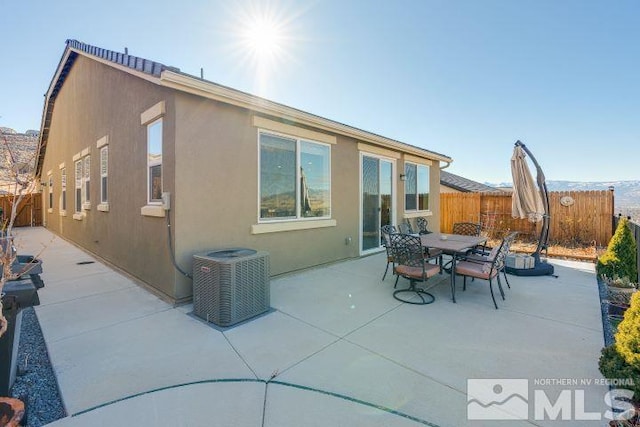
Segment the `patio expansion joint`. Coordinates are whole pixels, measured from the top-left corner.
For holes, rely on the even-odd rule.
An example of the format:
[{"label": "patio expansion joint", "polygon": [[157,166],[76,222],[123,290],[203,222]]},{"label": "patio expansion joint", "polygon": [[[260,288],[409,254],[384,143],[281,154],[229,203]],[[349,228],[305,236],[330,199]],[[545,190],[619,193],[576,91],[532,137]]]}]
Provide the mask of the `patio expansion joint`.
[{"label": "patio expansion joint", "polygon": [[[602,333],[602,330],[600,329],[593,328],[571,322],[566,321],[547,317],[533,314],[511,309],[507,308],[500,308],[504,310],[524,316],[525,317],[531,317],[562,324],[598,333]],[[599,306],[597,315],[600,315],[599,310]]]},{"label": "patio expansion joint", "polygon": [[[65,341],[71,339],[99,331],[105,330],[111,328],[115,326],[126,324],[131,322],[140,320],[145,318],[170,311],[176,309],[172,307],[167,307],[167,308],[159,310],[149,313],[135,317],[124,320],[119,321],[106,325],[97,328],[84,331],[73,335],[58,339],[46,343],[49,344],[57,344]],[[47,340],[45,334],[45,342]]]},{"label": "patio expansion joint", "polygon": [[[312,353],[301,359],[292,365],[281,371],[277,375],[272,377],[273,380],[276,376],[288,371],[305,361],[342,341],[352,344],[356,344],[347,339],[348,336],[372,323],[373,322],[391,312],[398,309],[404,305],[400,302],[399,304],[379,315],[362,325],[349,332],[343,336],[338,335],[330,331],[328,331],[311,324],[288,313],[279,311],[284,315],[318,330],[335,337],[336,339]],[[371,352],[368,348],[367,351]]]},{"label": "patio expansion joint", "polygon": [[[411,367],[398,362],[384,355],[370,349],[357,343],[345,339],[345,341],[385,360],[412,373],[429,381],[433,382],[442,386],[452,391],[461,395],[466,398],[468,397],[467,390],[461,390],[451,385],[431,376],[425,374]],[[526,422],[532,426],[541,427],[541,425],[531,421],[532,420],[519,420]]]},{"label": "patio expansion joint", "polygon": [[85,295],[75,298],[62,300],[49,303],[41,304],[36,307],[47,307],[54,306],[67,303],[69,302],[80,301],[98,296],[112,294],[110,293],[121,292],[136,287],[135,283],[130,286],[126,286],[121,288],[102,291],[92,294]]},{"label": "patio expansion joint", "polygon": [[[259,380],[260,379],[256,372],[232,343],[228,337],[227,336],[225,332],[221,332],[222,336],[224,337],[228,344],[231,348],[245,365],[252,373],[255,378],[255,379]],[[266,395],[265,398],[266,400]]]}]

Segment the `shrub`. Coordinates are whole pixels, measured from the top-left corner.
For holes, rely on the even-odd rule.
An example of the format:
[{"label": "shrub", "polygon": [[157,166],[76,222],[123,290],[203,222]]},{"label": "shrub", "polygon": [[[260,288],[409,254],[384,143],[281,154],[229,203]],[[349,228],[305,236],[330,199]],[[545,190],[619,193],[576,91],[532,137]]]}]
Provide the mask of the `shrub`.
[{"label": "shrub", "polygon": [[628,278],[631,282],[636,282],[638,278],[638,272],[636,260],[637,254],[637,244],[628,226],[628,220],[625,218],[621,218],[614,234],[609,243],[606,251],[598,260],[596,268],[598,275],[602,278],[615,278],[613,277]]},{"label": "shrub", "polygon": [[629,365],[616,349],[616,344],[603,348],[599,363],[599,368],[604,377],[610,380],[630,380],[634,385],[625,385],[619,387],[631,390],[634,392],[634,401],[640,401],[640,368]]},{"label": "shrub", "polygon": [[619,325],[615,337],[615,345],[618,352],[628,364],[640,369],[640,293],[636,292],[632,297],[630,306],[625,312],[623,320]]},{"label": "shrub", "polygon": [[618,325],[615,337],[615,344],[603,349],[599,364],[600,371],[607,379],[629,379],[633,381],[633,386],[627,386],[623,387],[634,391],[634,398],[636,401],[640,400],[640,293],[636,292],[631,299],[631,306],[626,310],[622,322]]}]

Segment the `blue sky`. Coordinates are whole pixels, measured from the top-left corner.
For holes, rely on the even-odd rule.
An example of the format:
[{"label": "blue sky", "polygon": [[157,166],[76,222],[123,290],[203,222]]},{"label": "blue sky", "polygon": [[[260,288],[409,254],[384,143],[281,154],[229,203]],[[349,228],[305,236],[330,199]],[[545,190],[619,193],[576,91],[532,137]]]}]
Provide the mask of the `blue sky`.
[{"label": "blue sky", "polygon": [[[178,67],[184,72],[199,75],[202,67],[206,79],[391,138],[451,156],[455,160],[448,171],[482,182],[510,182],[510,162],[514,141],[521,139],[536,157],[549,180],[602,181],[640,179],[637,166],[640,155],[640,0],[587,1],[561,0],[418,0],[378,1],[374,0],[258,1],[234,0],[138,1],[0,0],[0,57],[0,124],[21,131],[39,128],[45,94],[68,38],[122,52],[126,45],[130,53]],[[278,28],[271,55],[255,55],[255,45],[247,44],[245,35],[263,19]]]}]

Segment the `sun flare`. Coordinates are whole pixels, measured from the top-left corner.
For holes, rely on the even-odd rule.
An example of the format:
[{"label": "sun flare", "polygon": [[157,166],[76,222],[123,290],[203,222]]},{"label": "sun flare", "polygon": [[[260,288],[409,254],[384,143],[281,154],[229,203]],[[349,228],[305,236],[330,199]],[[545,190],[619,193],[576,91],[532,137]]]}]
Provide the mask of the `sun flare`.
[{"label": "sun flare", "polygon": [[245,32],[244,37],[245,42],[252,54],[260,58],[261,57],[277,55],[282,49],[284,40],[283,33],[281,29],[277,23],[266,18],[257,19],[248,26]]},{"label": "sun flare", "polygon": [[296,64],[295,53],[297,38],[293,35],[298,33],[297,22],[304,9],[289,7],[279,1],[269,2],[254,2],[249,1],[245,3],[239,2],[233,2],[232,18],[229,29],[235,40],[230,46],[231,55],[238,58],[238,63],[243,73],[251,74],[254,81],[253,92],[261,96],[267,96],[277,83],[277,77],[290,72],[292,64]]}]

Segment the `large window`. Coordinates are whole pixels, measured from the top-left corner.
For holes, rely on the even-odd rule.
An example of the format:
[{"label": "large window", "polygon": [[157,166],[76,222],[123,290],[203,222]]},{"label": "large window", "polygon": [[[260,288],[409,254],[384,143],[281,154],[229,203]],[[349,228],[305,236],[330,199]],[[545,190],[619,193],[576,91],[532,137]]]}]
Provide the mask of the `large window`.
[{"label": "large window", "polygon": [[160,204],[162,201],[162,145],[163,141],[162,134],[162,119],[159,119],[147,125],[147,149],[148,195],[148,202],[154,204]]},{"label": "large window", "polygon": [[267,220],[325,218],[330,217],[330,145],[300,139],[267,133],[260,133],[260,220]]},{"label": "large window", "polygon": [[108,202],[107,182],[108,172],[108,146],[103,146],[100,150],[100,194],[101,199],[100,201],[104,204]]},{"label": "large window", "polygon": [[430,189],[429,175],[430,171],[428,166],[409,163],[405,163],[405,211],[422,211],[429,210],[429,187]]}]

